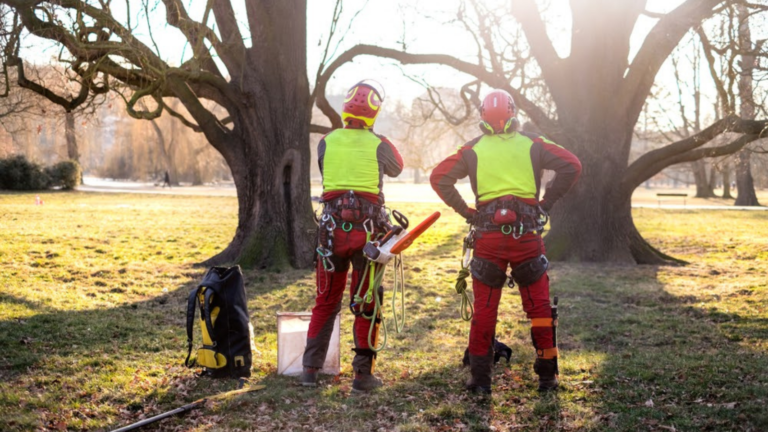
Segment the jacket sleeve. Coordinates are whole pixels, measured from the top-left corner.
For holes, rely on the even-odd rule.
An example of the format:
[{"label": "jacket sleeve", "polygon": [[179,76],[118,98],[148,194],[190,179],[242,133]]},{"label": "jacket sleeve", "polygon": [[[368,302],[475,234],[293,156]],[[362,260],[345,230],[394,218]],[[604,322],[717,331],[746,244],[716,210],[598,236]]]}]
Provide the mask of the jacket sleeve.
[{"label": "jacket sleeve", "polygon": [[400,175],[404,167],[404,162],[399,152],[389,139],[382,135],[376,135],[382,140],[377,149],[377,157],[380,165],[382,166],[384,174],[390,177],[396,177]]},{"label": "jacket sleeve", "polygon": [[540,166],[544,169],[554,170],[556,174],[551,184],[546,189],[545,195],[542,199],[542,208],[548,212],[555,203],[567,193],[577,181],[582,169],[581,163],[575,155],[562,147],[543,137],[539,137],[534,140],[541,146],[540,157]]},{"label": "jacket sleeve", "polygon": [[318,165],[321,175],[323,175],[324,163],[324,159],[326,148],[326,144],[325,137],[323,137],[318,144],[317,151],[318,161]]},{"label": "jacket sleeve", "polygon": [[430,182],[432,187],[441,199],[458,213],[465,217],[469,216],[469,208],[467,204],[461,196],[455,186],[458,180],[467,177],[469,173],[468,165],[462,154],[469,149],[467,146],[461,148],[454,154],[442,161],[432,172],[430,176]]}]

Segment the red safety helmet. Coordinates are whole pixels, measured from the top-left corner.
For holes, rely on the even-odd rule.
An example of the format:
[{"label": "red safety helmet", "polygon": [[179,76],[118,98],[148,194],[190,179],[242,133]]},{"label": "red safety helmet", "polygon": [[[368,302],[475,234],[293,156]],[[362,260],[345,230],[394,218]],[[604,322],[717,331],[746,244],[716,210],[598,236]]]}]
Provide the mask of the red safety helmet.
[{"label": "red safety helmet", "polygon": [[380,110],[384,97],[383,88],[378,82],[371,80],[363,80],[348,90],[342,109],[342,120],[345,124],[358,127],[362,127],[367,129],[372,128]]},{"label": "red safety helmet", "polygon": [[517,116],[517,110],[513,99],[509,93],[503,90],[494,90],[486,96],[480,108],[482,120],[479,125],[484,134],[507,133],[512,132],[516,130],[518,123]]}]

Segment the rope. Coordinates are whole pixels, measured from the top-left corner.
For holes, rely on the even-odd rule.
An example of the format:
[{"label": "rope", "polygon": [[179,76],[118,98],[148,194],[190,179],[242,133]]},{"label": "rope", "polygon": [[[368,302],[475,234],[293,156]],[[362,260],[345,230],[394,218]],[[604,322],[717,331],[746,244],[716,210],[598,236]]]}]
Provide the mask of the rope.
[{"label": "rope", "polygon": [[[394,257],[393,274],[393,280],[394,286],[392,296],[392,304],[393,316],[395,323],[396,332],[399,334],[403,329],[405,325],[406,316],[405,303],[404,262],[401,254]],[[397,308],[396,306],[397,292],[400,291],[400,297],[401,301],[400,312],[401,319],[398,320]]]},{"label": "rope", "polygon": [[[382,304],[382,298],[378,295],[378,291],[381,286],[386,268],[384,265],[371,261],[365,266],[352,302],[356,305],[359,305],[362,317],[371,321],[367,340],[369,348],[374,352],[378,352],[386,348],[388,337],[388,331],[385,319],[381,316]],[[395,255],[393,266],[393,281],[392,306],[396,332],[400,333],[403,329],[406,321],[404,263],[402,255]],[[373,345],[373,334],[377,317],[381,320],[382,334],[382,340],[378,347]],[[367,315],[363,312],[366,304],[373,302],[374,307],[371,315]],[[368,281],[368,289],[364,296],[361,293],[367,277]],[[398,316],[397,299],[398,291],[400,295],[400,312]],[[366,243],[372,239],[372,232],[366,232]]]},{"label": "rope", "polygon": [[[367,340],[369,349],[376,353],[386,348],[388,337],[388,332],[385,320],[381,316],[381,326],[383,329],[383,340],[378,347],[374,346],[373,341],[373,331],[376,325],[376,318],[379,317],[381,308],[381,298],[378,294],[378,289],[381,285],[383,278],[385,267],[381,265],[376,265],[376,276],[370,280],[374,281],[370,283],[368,289],[368,293],[376,291],[373,296],[374,300],[374,310],[370,316],[362,315],[365,318],[371,321]],[[372,260],[371,265],[372,266],[376,264]],[[374,275],[372,271],[370,275]]]},{"label": "rope", "polygon": [[466,280],[470,275],[469,262],[471,261],[469,258],[469,250],[465,245],[462,252],[461,268],[458,274],[455,287],[457,293],[461,295],[460,315],[463,321],[470,321],[474,315],[474,311],[472,303],[469,298],[467,291],[468,284]]}]

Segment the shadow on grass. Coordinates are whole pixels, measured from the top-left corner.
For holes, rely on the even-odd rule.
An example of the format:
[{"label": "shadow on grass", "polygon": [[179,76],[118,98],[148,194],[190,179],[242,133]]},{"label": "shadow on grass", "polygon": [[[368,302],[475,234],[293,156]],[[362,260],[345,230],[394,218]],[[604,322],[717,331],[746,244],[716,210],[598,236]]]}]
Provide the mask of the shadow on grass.
[{"label": "shadow on grass", "polygon": [[242,421],[263,428],[258,430],[294,430],[313,425],[325,430],[398,430],[402,431],[429,430],[459,430],[483,431],[489,430],[492,413],[492,398],[468,395],[464,390],[461,383],[455,379],[457,374],[463,374],[459,366],[443,366],[434,368],[422,374],[385,382],[384,387],[370,394],[359,394],[351,392],[351,378],[343,378],[339,381],[331,377],[322,377],[317,388],[309,389],[299,386],[295,377],[270,375],[260,382],[268,387],[267,392],[248,395],[245,404],[257,408],[243,414]]},{"label": "shadow on grass", "polygon": [[[566,391],[583,391],[601,416],[596,428],[610,430],[664,429],[669,430],[768,430],[768,415],[764,409],[768,396],[767,355],[737,341],[743,336],[764,337],[768,324],[765,319],[744,317],[731,313],[725,320],[721,313],[693,305],[689,296],[676,296],[669,293],[658,279],[659,268],[647,266],[623,267],[574,266],[559,264],[561,283],[555,283],[552,290],[561,296],[561,326],[560,337],[563,354],[562,370]],[[596,353],[602,360],[598,364],[583,357],[582,352]],[[584,375],[595,377],[581,382],[572,379]],[[730,337],[734,329],[739,333],[739,338]]]},{"label": "shadow on grass", "polygon": [[[126,410],[139,416],[145,410],[148,414],[172,408],[199,395],[211,393],[210,383],[192,379],[192,373],[181,367],[186,354],[186,303],[189,292],[202,278],[204,271],[200,270],[198,280],[191,280],[168,293],[144,300],[108,308],[69,311],[52,309],[33,301],[6,292],[0,295],[0,304],[26,308],[34,314],[21,319],[0,321],[0,346],[7,347],[0,356],[0,430],[25,430],[66,426],[89,429],[111,423]],[[257,298],[271,291],[278,291],[306,276],[306,272],[292,270],[284,273],[247,272],[250,278],[263,281],[258,287],[245,288],[250,303],[258,302]],[[268,321],[273,324],[271,311],[250,311],[252,322]],[[236,383],[233,379],[217,383],[214,387],[220,389],[233,389]],[[201,345],[200,332],[195,328],[195,347]],[[172,375],[180,377],[177,381],[162,379]]]}]

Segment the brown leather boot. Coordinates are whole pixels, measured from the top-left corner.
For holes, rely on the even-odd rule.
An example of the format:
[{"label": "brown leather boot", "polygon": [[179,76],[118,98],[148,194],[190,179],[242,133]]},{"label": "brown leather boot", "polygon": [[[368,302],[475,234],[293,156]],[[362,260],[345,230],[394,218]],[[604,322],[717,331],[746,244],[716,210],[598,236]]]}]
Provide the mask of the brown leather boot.
[{"label": "brown leather boot", "polygon": [[537,375],[539,375],[539,386],[538,390],[541,392],[547,392],[557,390],[559,386],[557,357],[550,359],[536,358],[534,365],[534,370]]},{"label": "brown leather boot", "polygon": [[481,394],[491,394],[492,390],[491,389],[493,365],[493,354],[482,356],[469,355],[470,370],[471,376],[464,386],[470,392]]}]

